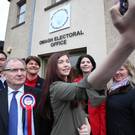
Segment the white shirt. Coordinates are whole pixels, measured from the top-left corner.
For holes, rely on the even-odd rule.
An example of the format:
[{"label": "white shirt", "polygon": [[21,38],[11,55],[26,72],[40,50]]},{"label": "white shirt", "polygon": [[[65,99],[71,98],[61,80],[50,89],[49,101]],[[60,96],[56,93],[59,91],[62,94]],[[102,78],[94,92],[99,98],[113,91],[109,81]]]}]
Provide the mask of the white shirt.
[{"label": "white shirt", "polygon": [[[21,106],[20,101],[21,98],[24,93],[24,86],[21,87],[21,88],[17,90],[18,92],[15,97],[16,97],[17,102],[18,106],[18,135],[23,135],[23,129],[22,114],[22,110],[23,110]],[[8,87],[8,112],[10,109],[10,104],[12,99],[13,93],[14,90],[12,88]]]}]

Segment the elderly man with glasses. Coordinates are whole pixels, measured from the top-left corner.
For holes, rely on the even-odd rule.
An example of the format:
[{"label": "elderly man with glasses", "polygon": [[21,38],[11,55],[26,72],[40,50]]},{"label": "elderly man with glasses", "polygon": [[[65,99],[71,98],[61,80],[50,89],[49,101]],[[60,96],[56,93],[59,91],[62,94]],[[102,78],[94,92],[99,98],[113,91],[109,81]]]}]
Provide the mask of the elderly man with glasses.
[{"label": "elderly man with glasses", "polygon": [[40,94],[38,89],[30,87],[24,85],[26,78],[26,65],[24,61],[20,59],[16,58],[13,58],[6,61],[3,66],[3,76],[6,78],[7,86],[5,90],[0,91],[0,103],[1,107],[0,112],[0,135],[23,135],[29,133],[37,135],[37,130],[36,116],[37,116],[36,112],[36,108],[39,100]]}]

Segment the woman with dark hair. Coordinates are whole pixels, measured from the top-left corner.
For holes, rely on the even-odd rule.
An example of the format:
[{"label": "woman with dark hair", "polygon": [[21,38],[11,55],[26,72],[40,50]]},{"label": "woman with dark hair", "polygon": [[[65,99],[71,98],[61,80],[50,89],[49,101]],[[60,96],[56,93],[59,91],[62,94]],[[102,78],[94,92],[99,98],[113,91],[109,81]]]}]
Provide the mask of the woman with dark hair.
[{"label": "woman with dark hair", "polygon": [[87,54],[83,54],[85,55],[81,55],[78,59],[76,64],[77,76],[78,77],[74,78],[73,82],[79,82],[84,76],[88,75],[88,73],[92,72],[96,67],[96,63],[93,57]]},{"label": "woman with dark hair", "polygon": [[[91,105],[90,100],[86,100],[88,101],[83,101],[82,103],[86,112],[87,114],[88,112],[88,116],[91,126],[92,135],[106,135],[106,112],[105,101],[100,104],[101,105],[96,106],[96,107]],[[76,66],[76,70],[78,71],[78,75],[77,78],[74,79],[73,82],[80,82],[84,77],[92,72],[96,67],[96,63],[93,57],[87,54],[83,54],[85,55],[80,56],[78,59]],[[101,90],[100,94],[104,94],[104,90],[103,93]]]},{"label": "woman with dark hair", "polygon": [[39,58],[36,56],[29,56],[25,59],[27,72],[26,77],[25,85],[28,86],[35,88],[39,88],[41,90],[43,87],[44,79],[42,78],[38,75],[40,67],[41,67],[41,63]]},{"label": "woman with dark hair", "polygon": [[51,56],[48,61],[48,65],[46,75],[46,81],[45,86],[43,90],[44,93],[42,99],[41,97],[41,101],[40,108],[41,106],[42,117],[46,117],[44,116],[47,115],[47,117],[54,118],[51,134],[52,135],[89,135],[91,130],[88,122],[86,113],[83,110],[81,106],[80,101],[89,98],[91,102],[91,104],[96,106],[100,104],[105,97],[99,96],[97,91],[101,91],[105,87],[107,83],[116,71],[123,63],[127,57],[131,54],[135,47],[135,37],[134,39],[135,31],[135,20],[134,22],[135,14],[135,1],[129,0],[129,6],[128,10],[124,16],[121,15],[119,11],[119,4],[112,7],[111,12],[113,23],[121,35],[119,45],[114,48],[102,64],[98,67],[89,75],[83,79],[78,83],[70,83],[70,76],[69,78],[71,67],[69,60],[68,55],[61,53],[56,53]]},{"label": "woman with dark hair", "polygon": [[[83,110],[82,111],[81,104],[78,102],[85,99],[87,99],[87,92],[83,89],[89,88],[89,84],[85,81],[83,81],[78,85],[75,83],[70,83],[71,81],[70,70],[71,72],[71,65],[69,61],[69,57],[68,54],[64,53],[55,53],[49,58],[47,67],[46,76],[46,81],[44,89],[44,94],[42,98],[40,106],[41,112],[43,112],[43,117],[47,117],[53,120],[54,118],[53,124],[53,128],[51,134],[54,135],[73,135],[71,134],[78,135],[79,132],[82,135],[85,133],[88,135],[90,134],[90,126],[88,122],[87,116]],[[101,102],[97,101],[95,101],[97,105]],[[46,95],[46,98],[44,98],[44,95]]]}]

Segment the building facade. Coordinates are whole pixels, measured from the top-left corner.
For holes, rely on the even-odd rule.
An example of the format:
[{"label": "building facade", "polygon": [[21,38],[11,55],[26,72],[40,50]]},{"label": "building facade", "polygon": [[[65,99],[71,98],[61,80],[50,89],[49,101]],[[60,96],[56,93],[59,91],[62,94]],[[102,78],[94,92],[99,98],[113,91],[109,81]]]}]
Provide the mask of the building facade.
[{"label": "building facade", "polygon": [[[68,51],[71,55],[71,61],[74,67],[75,62],[79,55],[84,54],[82,53],[87,53],[93,56],[97,63],[100,64],[106,55],[115,45],[119,38],[117,32],[112,25],[110,16],[109,9],[112,5],[112,1],[104,0],[41,0],[9,0],[10,4],[9,14],[6,34],[4,50],[8,52],[9,57],[13,57],[17,56],[18,57],[24,58],[30,55],[35,55],[40,57],[42,61],[43,69],[47,62],[48,57],[54,52],[63,51]],[[134,55],[130,56],[133,60]]]},{"label": "building facade", "polygon": [[33,11],[34,9],[33,4],[33,0],[9,0],[10,4],[8,18],[6,33],[5,38],[5,42],[4,49],[9,55],[9,57],[17,57],[24,58],[30,54],[30,49],[32,34],[30,33],[32,33],[33,15]]}]

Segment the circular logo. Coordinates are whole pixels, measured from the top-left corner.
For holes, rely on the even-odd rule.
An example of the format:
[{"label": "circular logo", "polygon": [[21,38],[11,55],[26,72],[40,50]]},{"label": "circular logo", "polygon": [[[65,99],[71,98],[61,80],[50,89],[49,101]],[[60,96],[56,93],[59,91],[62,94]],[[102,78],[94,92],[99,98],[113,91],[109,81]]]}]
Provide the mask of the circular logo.
[{"label": "circular logo", "polygon": [[24,94],[21,99],[21,104],[23,108],[27,108],[25,107],[28,106],[34,107],[35,103],[35,97],[33,95],[29,94]]},{"label": "circular logo", "polygon": [[57,29],[61,28],[62,27],[67,23],[68,19],[68,11],[65,9],[61,9],[57,10],[52,16],[51,19],[51,24],[52,28]]}]

